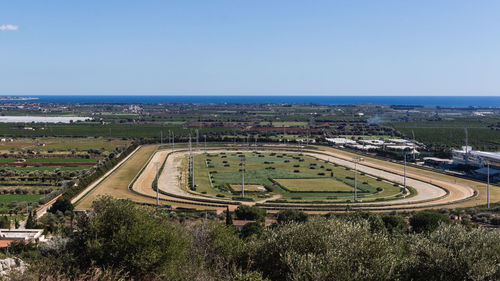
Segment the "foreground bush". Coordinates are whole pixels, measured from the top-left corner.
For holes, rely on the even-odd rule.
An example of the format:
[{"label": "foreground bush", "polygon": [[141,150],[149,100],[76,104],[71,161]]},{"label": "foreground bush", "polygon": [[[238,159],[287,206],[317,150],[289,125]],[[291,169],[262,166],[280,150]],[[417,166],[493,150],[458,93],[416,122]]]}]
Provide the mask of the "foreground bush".
[{"label": "foreground bush", "polygon": [[12,280],[142,280],[352,280],[500,280],[500,231],[481,228],[471,228],[458,224],[439,223],[434,231],[429,230],[407,234],[406,221],[393,216],[380,216],[372,213],[356,212],[340,215],[333,214],[328,217],[308,216],[306,222],[298,222],[294,213],[284,212],[291,219],[267,228],[258,223],[251,224],[245,233],[223,223],[207,220],[191,222],[185,225],[167,212],[147,207],[136,206],[133,202],[105,197],[95,202],[93,215],[77,219],[77,233],[67,232],[67,237],[60,236],[37,248],[32,245],[28,247],[22,243],[9,249],[9,253],[17,255],[32,265],[23,276],[14,276]]},{"label": "foreground bush", "polygon": [[265,277],[275,280],[393,280],[398,258],[400,254],[399,247],[386,234],[372,233],[367,222],[359,223],[347,222],[336,218],[328,219],[315,217],[310,219],[305,223],[292,223],[265,232],[261,239],[253,241],[250,247],[252,264],[252,269],[262,271]]},{"label": "foreground bush", "polygon": [[152,210],[136,207],[132,201],[116,200],[109,197],[105,197],[98,201],[94,202],[93,208],[95,214],[88,218],[80,219],[78,225],[80,232],[75,236],[71,247],[74,251],[79,265],[84,268],[94,265],[104,268],[123,268],[133,276],[142,276],[167,274],[175,276],[183,266],[188,253],[189,238],[182,229],[168,222],[165,216]]}]

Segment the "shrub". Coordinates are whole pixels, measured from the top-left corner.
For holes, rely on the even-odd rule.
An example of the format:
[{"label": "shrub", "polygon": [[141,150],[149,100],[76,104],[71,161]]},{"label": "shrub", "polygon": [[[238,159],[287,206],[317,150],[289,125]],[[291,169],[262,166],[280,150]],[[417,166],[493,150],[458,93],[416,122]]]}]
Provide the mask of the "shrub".
[{"label": "shrub", "polygon": [[235,215],[238,219],[247,220],[264,221],[266,214],[266,210],[255,206],[241,205],[235,210]]},{"label": "shrub", "polygon": [[401,234],[407,231],[408,225],[406,221],[403,217],[394,215],[386,215],[382,217],[382,219],[386,228],[389,232],[390,233],[399,233]]},{"label": "shrub", "polygon": [[307,221],[308,217],[308,215],[304,212],[292,209],[288,209],[284,210],[281,210],[278,214],[277,218],[277,222],[281,224],[282,223],[299,222],[303,222]]},{"label": "shrub", "polygon": [[435,210],[424,210],[417,213],[410,218],[410,224],[413,230],[418,233],[425,232],[431,232],[435,230],[439,225],[441,223],[449,224],[451,222],[450,218],[446,215],[442,214]]},{"label": "shrub", "polygon": [[256,222],[252,222],[244,225],[240,233],[242,238],[248,238],[252,236],[259,236],[264,232],[264,228],[260,223]]}]

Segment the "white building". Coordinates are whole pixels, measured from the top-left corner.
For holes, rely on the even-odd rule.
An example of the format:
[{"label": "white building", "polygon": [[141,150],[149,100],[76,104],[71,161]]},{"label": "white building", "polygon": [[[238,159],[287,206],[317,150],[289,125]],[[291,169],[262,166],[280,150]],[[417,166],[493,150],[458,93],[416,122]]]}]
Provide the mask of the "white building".
[{"label": "white building", "polygon": [[326,138],[327,141],[335,145],[342,145],[353,144],[353,145],[357,143],[356,141],[350,139],[342,138]]}]

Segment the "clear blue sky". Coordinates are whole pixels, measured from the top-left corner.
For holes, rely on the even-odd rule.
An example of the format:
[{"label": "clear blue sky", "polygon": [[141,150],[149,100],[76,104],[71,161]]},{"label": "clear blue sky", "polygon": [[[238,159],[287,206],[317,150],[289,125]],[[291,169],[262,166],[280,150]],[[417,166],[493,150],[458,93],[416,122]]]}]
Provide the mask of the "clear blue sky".
[{"label": "clear blue sky", "polygon": [[358,1],[228,0],[130,1],[90,0],[78,1],[30,0],[17,0],[0,3],[0,94],[248,94],[382,95],[500,95],[500,0],[483,0]]}]

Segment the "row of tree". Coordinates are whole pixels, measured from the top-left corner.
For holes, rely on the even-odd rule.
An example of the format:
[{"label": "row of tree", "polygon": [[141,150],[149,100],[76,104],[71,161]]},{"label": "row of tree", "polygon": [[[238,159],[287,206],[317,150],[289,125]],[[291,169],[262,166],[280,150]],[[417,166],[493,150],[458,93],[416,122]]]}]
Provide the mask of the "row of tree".
[{"label": "row of tree", "polygon": [[[369,213],[357,212],[324,216],[310,215],[295,211],[284,211],[278,214],[278,223],[247,235],[242,235],[231,223],[232,217],[226,216],[228,225],[212,220],[203,220],[196,223],[182,224],[173,219],[170,211],[139,206],[132,202],[104,197],[94,203],[93,212],[90,216],[79,216],[76,221],[76,232],[68,231],[66,236],[61,236],[35,248],[24,246],[11,250],[27,260],[31,265],[21,278],[25,280],[84,280],[95,274],[101,276],[93,280],[122,280],[126,279],[143,280],[500,280],[500,232],[481,228],[474,228],[451,222],[446,216],[434,211],[420,212],[409,220],[415,231],[408,231],[408,224],[404,218],[396,216],[383,216]],[[255,207],[241,207],[233,213],[236,218],[254,219],[259,226],[264,212]]]}]

